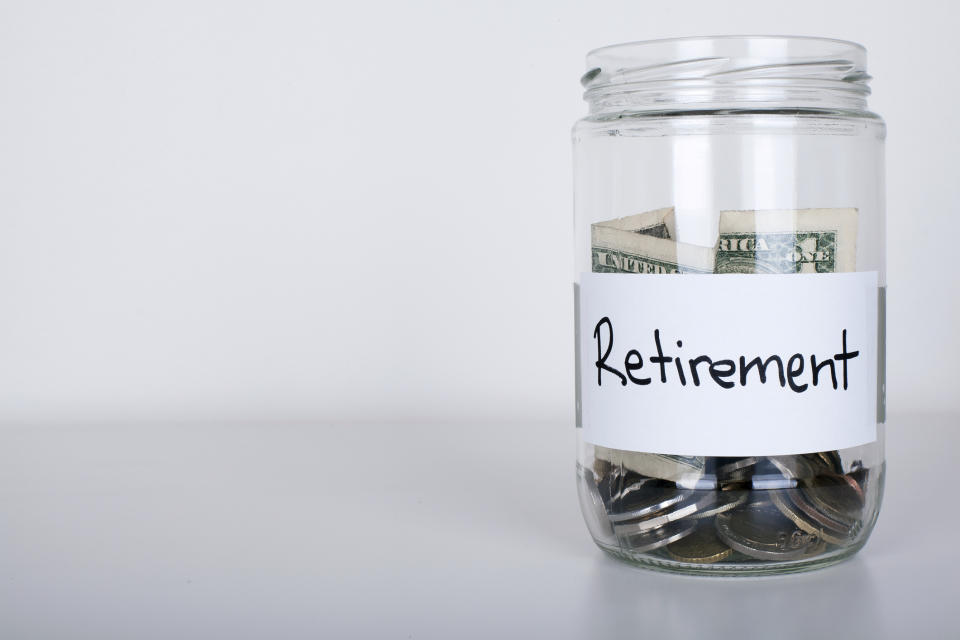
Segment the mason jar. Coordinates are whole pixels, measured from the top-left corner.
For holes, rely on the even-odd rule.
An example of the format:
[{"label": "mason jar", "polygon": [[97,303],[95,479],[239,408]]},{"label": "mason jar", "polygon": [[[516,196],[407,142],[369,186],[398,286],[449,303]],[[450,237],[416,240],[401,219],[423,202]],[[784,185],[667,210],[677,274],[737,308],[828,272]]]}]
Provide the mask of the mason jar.
[{"label": "mason jar", "polygon": [[793,572],[831,565],[857,552],[866,542],[877,519],[884,483],[884,302],[885,298],[884,121],[867,107],[869,91],[865,48],[855,43],[822,38],[749,36],[681,38],[608,46],[589,53],[582,82],[590,113],[574,125],[577,478],[580,503],[591,536],[604,552],[642,567],[685,573],[739,575]]}]

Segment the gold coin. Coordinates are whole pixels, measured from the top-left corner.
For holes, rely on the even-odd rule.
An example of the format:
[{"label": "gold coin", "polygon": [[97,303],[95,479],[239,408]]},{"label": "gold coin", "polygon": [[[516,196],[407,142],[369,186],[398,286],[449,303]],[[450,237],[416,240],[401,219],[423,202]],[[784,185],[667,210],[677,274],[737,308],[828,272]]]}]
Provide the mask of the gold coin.
[{"label": "gold coin", "polygon": [[675,560],[682,562],[702,564],[714,563],[725,559],[732,553],[732,549],[721,542],[716,533],[716,529],[712,522],[700,523],[697,528],[689,535],[671,544],[667,548],[669,555]]}]

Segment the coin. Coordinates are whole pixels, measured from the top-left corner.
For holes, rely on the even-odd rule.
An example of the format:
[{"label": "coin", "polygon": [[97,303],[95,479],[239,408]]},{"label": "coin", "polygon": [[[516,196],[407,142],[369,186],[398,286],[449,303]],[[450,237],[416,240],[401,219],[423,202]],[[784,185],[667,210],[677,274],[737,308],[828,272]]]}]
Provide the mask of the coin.
[{"label": "coin", "polygon": [[817,475],[823,473],[837,473],[836,468],[842,468],[838,452],[822,452],[820,453],[810,453],[799,456],[809,465],[812,471],[812,475]]},{"label": "coin", "polygon": [[815,455],[833,472],[839,474],[843,474],[843,467],[841,458],[838,451],[829,451],[827,452],[820,452]]},{"label": "coin", "polygon": [[751,482],[753,476],[755,471],[753,467],[738,470],[729,474],[721,479],[720,483],[723,487]]},{"label": "coin", "polygon": [[717,495],[716,503],[712,506],[702,511],[692,515],[691,518],[702,519],[717,515],[741,505],[748,499],[749,491],[734,491],[722,490]]},{"label": "coin", "polygon": [[810,519],[820,526],[825,527],[839,533],[849,534],[853,523],[849,521],[835,519],[819,510],[809,499],[805,490],[801,489],[792,489],[784,491],[789,498],[789,501],[798,508]]},{"label": "coin", "polygon": [[[609,449],[609,460],[594,459],[593,469],[580,470],[580,503],[596,536],[618,541],[624,552],[645,553],[657,550],[658,556],[686,563],[741,563],[753,560],[789,562],[811,558],[826,550],[828,544],[849,545],[861,530],[868,474],[859,459],[849,463],[849,474],[838,473],[842,467],[839,453],[835,451],[764,457],[683,458],[678,456],[624,455]],[[642,474],[640,468],[657,472],[661,477]],[[661,467],[668,462],[676,468],[668,472]]]},{"label": "coin", "polygon": [[685,479],[694,479],[703,473],[705,462],[704,457],[694,457],[627,451],[594,446],[594,457],[610,462],[612,466],[617,467],[649,477],[654,477],[674,481]]},{"label": "coin", "polygon": [[850,474],[862,486],[865,482],[868,475],[868,468],[864,465],[862,460],[858,459],[851,464]]},{"label": "coin", "polygon": [[749,492],[752,488],[752,479],[747,478],[742,481],[732,482],[726,482],[721,485],[720,490],[724,492]]},{"label": "coin", "polygon": [[864,496],[864,503],[866,500],[866,494],[867,484],[870,477],[870,473],[869,470],[861,465],[852,469],[850,473],[846,474],[849,478],[855,482],[861,489],[860,493]]},{"label": "coin", "polygon": [[796,479],[811,478],[816,475],[816,468],[811,464],[810,460],[802,456],[772,456],[767,458],[785,478]]},{"label": "coin", "polygon": [[715,521],[718,535],[723,542],[737,551],[753,558],[766,560],[783,561],[797,560],[819,553],[826,547],[818,535],[801,530],[777,509],[764,505],[748,504],[717,515]]},{"label": "coin", "polygon": [[651,483],[647,478],[635,490],[632,485],[619,492],[613,500],[610,519],[614,523],[635,520],[664,510],[683,501],[691,495],[692,491],[678,489],[674,483],[669,483],[657,480]]},{"label": "coin", "polygon": [[696,522],[691,520],[684,520],[676,522],[672,522],[664,526],[638,533],[626,533],[619,536],[620,544],[623,549],[633,553],[642,553],[652,551],[677,541],[692,533],[696,527]]},{"label": "coin", "polygon": [[[775,490],[770,492],[770,499],[780,512],[802,530],[831,544],[844,544],[848,536],[844,534],[828,530],[822,527],[816,522],[809,518],[806,513],[793,503],[784,491]],[[851,530],[847,527],[847,534]]]},{"label": "coin", "polygon": [[646,482],[655,483],[660,482],[654,479],[641,476],[632,472],[626,471],[619,467],[612,467],[607,475],[598,475],[598,484],[600,495],[609,506],[613,507],[625,489],[637,485],[641,485]]},{"label": "coin", "polygon": [[759,460],[755,457],[746,457],[727,462],[717,467],[716,474],[718,477],[725,478],[737,472],[740,472],[756,465]]},{"label": "coin", "polygon": [[683,502],[672,508],[662,510],[652,514],[645,518],[628,522],[614,521],[614,529],[617,534],[626,534],[643,532],[666,525],[668,523],[689,517],[713,505],[717,499],[717,491],[707,491],[698,493],[689,500]]},{"label": "coin", "polygon": [[865,494],[861,485],[854,477],[852,474],[843,474],[838,476],[851,487],[857,496],[861,506],[865,503]]},{"label": "coin", "polygon": [[675,486],[671,483],[665,482],[658,479],[630,475],[630,477],[626,477],[619,483],[619,487],[611,494],[611,499],[623,503],[638,495],[645,490],[660,488],[665,488],[669,489]]},{"label": "coin", "polygon": [[863,493],[858,484],[854,487],[851,483],[853,479],[847,476],[831,475],[820,475],[805,484],[805,493],[816,508],[835,520],[851,523],[858,521],[862,516],[862,511],[864,506]]},{"label": "coin", "polygon": [[758,463],[761,459],[754,457],[745,457],[741,458],[719,458],[716,473],[718,484],[722,487],[731,484],[736,484],[748,482],[756,471]]},{"label": "coin", "polygon": [[732,554],[732,549],[721,542],[717,535],[715,526],[709,522],[701,522],[691,534],[667,546],[667,552],[675,560],[682,562],[702,564],[709,564],[723,560]]}]

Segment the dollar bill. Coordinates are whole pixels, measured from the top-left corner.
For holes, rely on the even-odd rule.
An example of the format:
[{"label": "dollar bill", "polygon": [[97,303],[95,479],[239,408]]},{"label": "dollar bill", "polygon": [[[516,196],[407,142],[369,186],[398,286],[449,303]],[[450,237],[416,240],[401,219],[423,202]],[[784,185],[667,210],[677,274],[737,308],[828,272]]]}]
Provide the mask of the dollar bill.
[{"label": "dollar bill", "polygon": [[715,249],[677,242],[670,239],[617,228],[600,223],[591,226],[592,271],[606,273],[664,274],[679,273],[714,273]]},{"label": "dollar bill", "polygon": [[669,207],[663,208],[602,222],[596,223],[596,226],[600,226],[632,232],[638,234],[667,239],[676,238],[674,207]]},{"label": "dollar bill", "polygon": [[715,266],[715,273],[826,273],[856,271],[857,210],[852,208],[750,211],[720,211],[719,234]]}]

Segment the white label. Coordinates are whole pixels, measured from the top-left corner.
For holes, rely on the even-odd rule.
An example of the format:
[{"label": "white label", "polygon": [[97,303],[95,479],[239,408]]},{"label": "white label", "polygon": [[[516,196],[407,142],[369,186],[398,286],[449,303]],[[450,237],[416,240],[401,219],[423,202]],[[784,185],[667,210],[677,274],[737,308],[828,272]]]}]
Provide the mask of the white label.
[{"label": "white label", "polygon": [[877,324],[878,282],[876,272],[825,274],[747,275],[743,274],[667,275],[583,273],[579,284],[579,378],[583,437],[587,442],[615,449],[694,456],[784,455],[841,449],[875,441],[877,416]]}]

